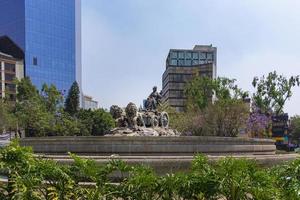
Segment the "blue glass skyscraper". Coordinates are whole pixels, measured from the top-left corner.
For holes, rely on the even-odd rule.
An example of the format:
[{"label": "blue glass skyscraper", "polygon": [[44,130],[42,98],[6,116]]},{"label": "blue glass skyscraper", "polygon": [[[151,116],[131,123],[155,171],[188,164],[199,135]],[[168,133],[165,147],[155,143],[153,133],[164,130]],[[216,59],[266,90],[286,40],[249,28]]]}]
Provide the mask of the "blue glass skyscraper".
[{"label": "blue glass skyscraper", "polygon": [[66,93],[76,79],[81,87],[81,0],[0,0],[0,36],[5,35],[9,37],[22,48],[25,54],[25,76],[30,77],[33,83],[40,89],[43,83],[54,84],[62,93]]}]

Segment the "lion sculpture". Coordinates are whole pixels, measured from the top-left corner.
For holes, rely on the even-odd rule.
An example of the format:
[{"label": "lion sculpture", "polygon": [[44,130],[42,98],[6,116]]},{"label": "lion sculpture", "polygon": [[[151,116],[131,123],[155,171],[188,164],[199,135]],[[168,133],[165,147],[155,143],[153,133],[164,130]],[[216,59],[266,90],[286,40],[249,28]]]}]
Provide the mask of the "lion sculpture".
[{"label": "lion sculpture", "polygon": [[153,128],[159,127],[164,128],[168,128],[169,121],[169,117],[167,113],[163,112],[159,113],[158,111],[152,112],[154,111],[141,111],[139,112],[137,107],[134,103],[130,102],[126,107],[125,109],[120,108],[120,107],[115,105],[110,108],[110,112],[114,119],[115,119],[117,127],[123,128],[127,128],[131,129],[136,130],[140,127]]}]

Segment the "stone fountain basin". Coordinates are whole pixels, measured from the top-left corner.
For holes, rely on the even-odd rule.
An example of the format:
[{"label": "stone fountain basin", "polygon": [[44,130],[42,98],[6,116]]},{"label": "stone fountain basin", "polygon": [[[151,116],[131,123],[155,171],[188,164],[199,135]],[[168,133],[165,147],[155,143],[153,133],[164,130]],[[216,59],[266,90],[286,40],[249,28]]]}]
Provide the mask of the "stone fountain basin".
[{"label": "stone fountain basin", "polygon": [[195,136],[179,136],[157,137],[147,137],[109,136],[102,137],[102,136],[85,136],[81,137],[52,137],[30,138],[25,138],[20,140],[20,144],[23,146],[32,146],[34,153],[49,154],[66,154],[70,152],[81,155],[92,155],[107,156],[111,155],[130,156],[192,156],[198,153],[201,153],[209,155],[233,155],[237,154],[258,155],[274,155],[276,151],[276,147],[274,144],[274,140],[268,139],[260,139],[232,137],[217,137]]},{"label": "stone fountain basin", "polygon": [[[62,164],[71,164],[74,162],[67,153],[70,152],[75,153],[86,159],[93,159],[97,164],[101,165],[107,163],[113,159],[119,159],[124,161],[130,165],[135,165],[140,164],[148,166],[154,169],[157,174],[162,175],[169,173],[181,172],[189,170],[195,155],[199,153],[206,154],[210,162],[214,162],[227,156],[231,156],[235,158],[243,158],[256,160],[257,163],[265,167],[269,167],[299,158],[299,155],[293,154],[279,155],[275,154],[276,148],[273,140],[269,139],[236,138],[224,137],[178,136],[152,137],[143,136],[138,137],[122,136],[106,136],[104,137],[55,137],[33,138],[25,138],[20,140],[21,146],[31,146],[36,154],[42,158],[48,159],[52,159]],[[111,175],[114,180],[120,178],[120,173],[115,173]]]}]

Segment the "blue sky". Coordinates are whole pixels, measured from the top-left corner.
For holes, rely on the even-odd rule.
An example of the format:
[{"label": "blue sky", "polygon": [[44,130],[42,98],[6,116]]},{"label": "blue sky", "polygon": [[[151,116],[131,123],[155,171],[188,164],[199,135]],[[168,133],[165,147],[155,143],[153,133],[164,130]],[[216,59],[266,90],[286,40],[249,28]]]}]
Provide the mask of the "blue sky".
[{"label": "blue sky", "polygon": [[[82,9],[83,75],[83,88],[85,93],[94,97],[98,100],[101,107],[108,108],[114,104],[125,106],[129,101],[140,105],[142,101],[151,91],[152,86],[157,85],[161,89],[161,76],[165,69],[165,61],[170,48],[192,48],[196,44],[212,44],[218,48],[218,75],[237,79],[240,87],[251,92],[252,88],[251,83],[254,76],[259,76],[275,70],[286,76],[300,74],[300,1],[295,0],[152,0],[82,0]],[[300,114],[300,88],[294,88],[294,97],[286,104],[286,109],[291,115]]]}]

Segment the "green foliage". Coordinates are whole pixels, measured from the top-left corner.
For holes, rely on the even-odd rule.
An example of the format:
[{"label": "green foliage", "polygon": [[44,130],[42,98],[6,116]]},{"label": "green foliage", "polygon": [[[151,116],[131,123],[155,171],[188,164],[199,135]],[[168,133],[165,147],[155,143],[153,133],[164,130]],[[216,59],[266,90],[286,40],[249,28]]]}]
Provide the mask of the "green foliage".
[{"label": "green foliage", "polygon": [[207,107],[208,105],[212,103],[212,99],[214,91],[216,87],[216,82],[212,79],[208,77],[195,77],[193,80],[188,83],[185,89],[185,93],[188,99],[189,105],[197,105],[199,109],[203,109]]},{"label": "green foliage", "polygon": [[94,122],[92,128],[92,132],[91,130],[92,135],[103,135],[103,133],[105,133],[115,127],[115,121],[112,117],[110,113],[107,112],[103,109],[98,109],[93,111],[93,116],[92,118]]},{"label": "green foliage", "polygon": [[243,90],[236,85],[236,79],[230,79],[222,77],[218,77],[218,78],[213,80],[215,83],[215,94],[218,101],[231,100],[238,100],[247,98],[249,96],[248,92],[243,91]]},{"label": "green foliage", "polygon": [[[0,195],[1,199],[44,200],[57,199],[108,200],[123,199],[150,200],[154,199],[161,200],[181,200],[185,199],[194,200],[216,200],[220,199],[235,200],[295,200],[300,199],[300,159],[269,169],[260,168],[256,165],[255,161],[243,159],[236,159],[229,157],[219,160],[216,164],[209,163],[208,158],[202,155],[196,156],[189,171],[184,173],[172,174],[168,174],[164,176],[157,176],[151,168],[144,166],[131,166],[120,160],[112,159],[109,163],[101,165],[92,160],[86,159],[82,159],[76,155],[70,154],[71,158],[75,161],[72,165],[61,165],[54,161],[41,158],[34,155],[30,148],[20,147],[17,142],[13,142],[12,144],[4,148],[0,149],[0,163],[1,173],[8,175],[9,183],[0,183]],[[82,186],[79,182],[89,182],[94,184],[88,187]],[[112,180],[110,176],[114,174],[120,174],[118,180]]]},{"label": "green foliage", "polygon": [[296,115],[298,116],[295,116],[291,117],[291,135],[294,141],[295,142],[299,144],[300,138],[300,116]]},{"label": "green foliage", "polygon": [[185,135],[202,135],[203,133],[202,129],[204,121],[204,119],[201,111],[198,109],[194,107],[190,106],[187,108],[189,109],[184,112],[178,112],[173,108],[167,105],[163,105],[163,108],[159,107],[160,111],[165,111],[168,113],[169,117],[169,125],[172,129],[176,130]]},{"label": "green foliage", "polygon": [[24,101],[39,97],[37,88],[33,85],[29,77],[26,77],[21,80],[16,80],[17,88],[18,91],[17,96],[17,100],[21,102]]},{"label": "green foliage", "polygon": [[0,100],[0,131],[1,133],[4,131],[16,130],[17,126],[17,120],[15,116],[13,114],[14,107],[13,106],[10,102],[7,102],[3,100]]},{"label": "green foliage", "polygon": [[157,195],[156,191],[157,187],[157,177],[151,169],[146,167],[140,166],[136,166],[129,169],[129,177],[121,183],[120,187],[121,191],[118,197],[120,197],[124,199],[131,199],[150,200],[154,199]]},{"label": "green foliage", "polygon": [[252,84],[256,91],[253,95],[253,99],[256,105],[260,108],[262,112],[266,113],[271,112],[275,113],[277,115],[283,113],[283,109],[285,104],[287,100],[291,98],[292,94],[292,88],[300,85],[300,81],[299,76],[292,76],[289,78],[287,78],[282,75],[278,75],[276,71],[269,73],[266,77],[262,76],[261,78],[255,77],[253,80]]},{"label": "green foliage", "polygon": [[71,116],[67,113],[63,112],[59,112],[55,117],[55,122],[53,127],[52,128],[51,132],[50,132],[46,135],[51,136],[86,136],[91,134],[89,132],[81,121],[76,118]]},{"label": "green foliage", "polygon": [[47,84],[43,84],[41,92],[42,92],[41,96],[44,104],[45,104],[46,107],[48,112],[53,113],[57,112],[58,106],[62,105],[63,98],[61,94],[54,85],[51,84],[49,87]]},{"label": "green foliage", "polygon": [[215,95],[217,101],[225,101],[235,99],[244,99],[248,97],[248,93],[243,91],[235,84],[236,80],[234,79],[230,79],[222,77],[218,77],[217,79],[212,79],[208,77],[196,77],[188,83],[185,89],[185,93],[188,100],[187,108],[192,107],[193,109],[196,105],[198,109],[203,110],[213,103],[212,99]]},{"label": "green foliage", "polygon": [[[8,174],[9,182],[7,185],[2,185],[1,189],[6,195],[7,199],[22,199],[17,197],[19,196],[33,197],[33,191],[26,191],[27,186],[34,182],[36,177],[34,177],[34,172],[33,174],[34,168],[35,159],[30,148],[23,148],[19,147],[15,141],[9,146],[0,150],[0,168],[5,170]],[[23,178],[28,182],[24,183],[21,185]]]},{"label": "green foliage", "polygon": [[75,136],[102,135],[107,131],[114,127],[115,123],[110,114],[103,109],[93,110],[79,110],[79,90],[78,85],[75,81],[70,89],[68,97],[65,103],[66,107],[63,109],[63,98],[61,94],[54,85],[47,86],[49,85],[44,84],[40,92],[40,94],[28,77],[17,82],[18,92],[17,100],[15,107],[5,102],[0,102],[0,119],[2,119],[0,123],[0,129],[14,129],[18,125],[18,129],[24,129],[27,137],[56,136]]},{"label": "green foliage", "polygon": [[208,158],[202,155],[197,155],[199,156],[196,156],[192,164],[192,169],[190,173],[186,175],[182,175],[185,176],[184,181],[182,181],[181,176],[179,180],[182,184],[178,185],[181,187],[177,190],[179,191],[179,196],[181,196],[185,199],[208,199],[206,200],[214,199],[218,199],[220,183],[219,183],[216,171],[208,162]]},{"label": "green foliage", "polygon": [[[19,127],[25,129],[26,136],[45,136],[50,129],[51,129],[54,118],[53,114],[49,113],[47,110],[47,105],[44,101],[44,99],[39,95],[38,91],[35,87],[31,82],[29,78],[25,78],[17,82],[17,86],[18,90],[16,106],[15,113],[14,113],[17,119]],[[48,86],[44,86],[45,89]]]},{"label": "green foliage", "polygon": [[102,135],[113,128],[114,128],[115,124],[115,122],[110,113],[106,112],[104,109],[90,110],[85,110],[81,109],[78,113],[77,115],[78,119],[82,122],[88,131],[91,135],[98,136]]},{"label": "green foliage", "polygon": [[[228,136],[235,137],[246,127],[246,123],[249,113],[249,106],[243,101],[248,97],[248,93],[241,90],[235,83],[236,79],[221,78],[213,79],[206,77],[196,77],[188,83],[185,89],[185,93],[187,98],[186,109],[184,113],[171,112],[170,116],[171,122],[170,126],[188,135],[198,135],[221,136]],[[174,118],[175,122],[171,123]]]},{"label": "green foliage", "polygon": [[239,100],[227,100],[225,101],[218,101],[214,104],[207,107],[204,111],[202,115],[204,120],[202,127],[202,135],[210,135],[230,137],[236,137],[242,130],[246,128],[248,116],[249,116],[249,108],[243,101]]},{"label": "green foliage", "polygon": [[46,134],[50,129],[52,125],[53,120],[53,115],[47,112],[47,110],[45,106],[42,102],[40,98],[36,97],[32,98],[25,101],[18,101],[16,104],[16,110],[15,114],[18,120],[18,122],[19,126],[24,128],[27,136],[45,136]]},{"label": "green foliage", "polygon": [[299,159],[290,163],[276,167],[271,170],[271,175],[272,173],[273,177],[277,177],[275,187],[282,188],[280,191],[279,196],[280,194],[280,199],[287,200],[293,199],[294,200],[299,200],[300,198],[300,159]]},{"label": "green foliage", "polygon": [[218,162],[216,171],[220,182],[220,194],[227,199],[234,200],[262,199],[266,200],[269,199],[276,199],[276,190],[274,187],[273,182],[271,178],[267,172],[262,169],[258,168],[254,162],[249,160],[243,159],[236,159],[228,157],[228,158],[223,159]]},{"label": "green foliage", "polygon": [[78,113],[80,104],[80,90],[77,82],[75,81],[72,85],[68,93],[68,95],[65,102],[65,111],[71,115],[72,116],[73,116]]}]

